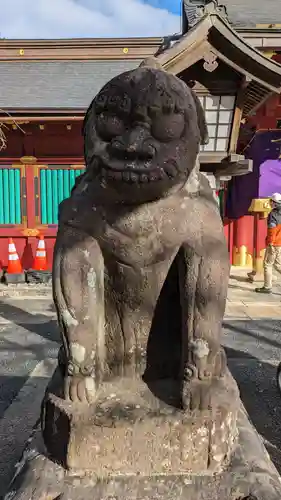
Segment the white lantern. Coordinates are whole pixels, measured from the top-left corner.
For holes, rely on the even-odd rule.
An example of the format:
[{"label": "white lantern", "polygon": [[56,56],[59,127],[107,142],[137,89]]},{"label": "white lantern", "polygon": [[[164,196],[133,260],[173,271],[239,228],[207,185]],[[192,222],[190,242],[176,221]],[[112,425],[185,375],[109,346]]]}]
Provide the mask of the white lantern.
[{"label": "white lantern", "polygon": [[201,146],[201,152],[228,152],[229,144],[233,124],[236,96],[234,95],[225,95],[221,96],[213,95],[198,96],[205,112],[209,135],[209,143],[205,145]]}]

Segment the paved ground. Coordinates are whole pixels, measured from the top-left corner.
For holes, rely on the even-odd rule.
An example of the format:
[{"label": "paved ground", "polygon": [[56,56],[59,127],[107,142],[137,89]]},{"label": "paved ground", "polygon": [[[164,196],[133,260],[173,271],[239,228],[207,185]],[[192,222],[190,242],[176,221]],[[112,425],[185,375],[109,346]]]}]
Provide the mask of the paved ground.
[{"label": "paved ground", "polygon": [[[0,475],[0,498],[3,494],[12,475],[14,465],[20,456],[25,442],[29,436],[39,416],[40,404],[46,384],[53,371],[56,361],[58,334],[54,311],[48,289],[41,290],[39,296],[34,287],[31,292],[27,290],[21,296],[14,291],[13,298],[8,298],[6,290],[0,287]],[[236,269],[232,274],[230,282],[228,303],[224,326],[225,333],[223,341],[227,351],[230,368],[239,384],[243,401],[253,421],[264,440],[274,461],[281,472],[281,434],[280,429],[281,407],[281,398],[276,388],[275,378],[276,368],[281,358],[281,287],[277,286],[272,296],[260,296],[254,293],[253,288],[245,279],[246,273]]]},{"label": "paved ground", "polygon": [[239,385],[243,402],[256,428],[263,438],[271,456],[281,474],[281,396],[277,390],[276,379],[276,369],[281,360],[281,285],[275,286],[273,295],[267,296],[259,295],[254,292],[254,288],[261,285],[261,282],[254,285],[247,283],[245,270],[233,270],[230,281],[228,302],[224,325],[225,334],[223,342],[228,355],[228,364]]},{"label": "paved ground", "polygon": [[13,472],[13,467],[19,458],[24,445],[34,426],[39,416],[40,404],[47,382],[53,371],[56,361],[58,333],[50,298],[38,299],[15,299],[9,300],[0,296],[0,451],[0,498],[4,493]]}]

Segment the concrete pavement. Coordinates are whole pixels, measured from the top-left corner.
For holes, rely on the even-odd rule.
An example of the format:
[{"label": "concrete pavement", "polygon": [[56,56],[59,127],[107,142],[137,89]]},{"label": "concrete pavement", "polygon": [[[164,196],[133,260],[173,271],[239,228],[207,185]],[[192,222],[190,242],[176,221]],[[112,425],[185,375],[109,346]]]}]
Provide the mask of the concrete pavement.
[{"label": "concrete pavement", "polygon": [[41,400],[47,383],[55,368],[59,337],[53,308],[49,296],[39,300],[32,298],[14,298],[0,297],[0,451],[0,498],[4,493],[13,474],[15,464],[19,459],[25,444],[31,433],[39,417]]},{"label": "concrete pavement", "polygon": [[277,390],[276,379],[276,370],[281,358],[281,281],[276,281],[272,295],[263,295],[255,293],[254,289],[258,286],[262,286],[262,281],[252,284],[247,281],[247,269],[232,268],[224,326],[224,334],[223,344],[226,349],[229,366],[239,386],[243,402],[255,426],[262,437],[269,452],[280,473],[281,471],[281,396]]},{"label": "concrete pavement", "polygon": [[[0,470],[0,497],[3,495],[13,472],[13,467],[20,457],[23,447],[39,417],[40,403],[47,383],[56,363],[59,336],[49,287],[30,287],[0,288]],[[223,343],[228,354],[229,366],[239,384],[243,401],[255,425],[262,436],[275,463],[281,472],[281,434],[280,430],[281,400],[275,384],[276,367],[281,359],[281,286],[277,285],[272,296],[257,295],[253,290],[257,285],[249,284],[246,280],[246,270],[232,268],[224,327]]]}]

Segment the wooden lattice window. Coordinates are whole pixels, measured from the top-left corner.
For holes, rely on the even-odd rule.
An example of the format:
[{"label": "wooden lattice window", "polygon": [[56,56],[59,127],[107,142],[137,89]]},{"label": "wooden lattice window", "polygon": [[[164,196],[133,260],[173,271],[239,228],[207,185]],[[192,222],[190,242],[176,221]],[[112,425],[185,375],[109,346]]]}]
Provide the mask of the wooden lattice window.
[{"label": "wooden lattice window", "polygon": [[80,175],[84,170],[81,165],[81,169],[73,168],[65,166],[62,168],[40,168],[40,191],[41,213],[41,224],[58,224],[58,207],[61,202],[70,195],[71,190],[74,185],[76,177]]},{"label": "wooden lattice window", "polygon": [[21,199],[21,173],[20,168],[14,168],[0,167],[0,225],[13,224],[21,224],[22,220]]}]

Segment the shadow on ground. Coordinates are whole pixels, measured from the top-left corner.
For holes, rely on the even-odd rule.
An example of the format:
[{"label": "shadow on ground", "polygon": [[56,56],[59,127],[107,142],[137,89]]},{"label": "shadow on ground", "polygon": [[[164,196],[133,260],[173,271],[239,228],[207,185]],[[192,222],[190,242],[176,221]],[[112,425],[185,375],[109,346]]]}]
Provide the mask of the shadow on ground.
[{"label": "shadow on ground", "polygon": [[[276,383],[276,374],[277,366],[281,358],[281,322],[267,318],[258,320],[228,320],[224,322],[225,335],[223,341],[227,353],[229,367],[239,386],[243,403],[255,427],[264,440],[268,450],[276,466],[281,474],[281,430],[280,426],[281,408],[281,396],[278,391]],[[16,306],[0,300],[0,315],[20,327],[36,334],[41,337],[44,344],[50,341],[57,342],[59,338],[56,320],[50,320],[43,314],[37,314],[38,323],[34,315]],[[4,392],[3,405],[0,409],[0,415],[3,414],[18,392],[26,379],[20,377],[2,376],[0,380],[0,386],[5,386]],[[6,339],[5,344],[5,349],[16,353],[24,349],[30,351],[30,358],[34,354],[34,364],[46,356],[43,346],[39,343],[32,343],[27,346],[16,344]],[[14,435],[15,444],[17,439]],[[46,349],[50,348],[46,344]]]},{"label": "shadow on ground", "polygon": [[223,324],[227,332],[224,341],[225,348],[228,358],[228,365],[239,386],[241,398],[251,420],[259,433],[262,437],[270,455],[277,468],[281,474],[281,429],[280,425],[281,413],[281,396],[277,387],[276,376],[278,363],[281,362],[281,322],[268,319],[258,320],[227,321]]},{"label": "shadow on ground", "polygon": [[[10,304],[3,300],[0,300],[0,317],[1,317],[29,331],[41,336],[47,340],[58,342],[60,341],[58,328],[57,325],[57,321],[54,319],[49,320],[49,316],[40,313],[38,314],[33,314],[21,308],[14,305]],[[46,310],[50,312],[54,312],[54,306],[49,304]]]},{"label": "shadow on ground", "polygon": [[[259,298],[263,297],[264,300],[265,295],[259,294],[256,293],[254,288],[257,288],[261,286],[259,284],[255,284],[255,287],[253,288],[248,287],[244,287],[240,285],[229,284],[229,289],[236,289],[240,291],[243,290],[253,295],[253,297],[259,297]],[[281,295],[281,293],[277,291],[273,289],[273,290],[270,296],[268,295],[265,296],[268,297],[272,297],[276,296],[280,297]]]},{"label": "shadow on ground", "polygon": [[[254,289],[261,287],[263,283],[263,278],[256,280],[253,282],[250,281],[247,276],[247,272],[243,276],[232,274],[230,276],[229,289],[246,291],[253,295],[253,297],[258,297]],[[276,277],[274,274],[273,279],[273,291],[270,297],[274,296],[278,297],[281,296],[280,285],[280,277]],[[241,282],[247,284],[247,286],[241,286]],[[264,300],[265,295],[259,295],[259,297],[263,297]],[[270,296],[266,296],[268,298]]]},{"label": "shadow on ground", "polygon": [[250,283],[249,279],[248,279],[247,275],[243,276],[242,276],[231,274],[230,276],[230,280],[234,280],[238,282]]}]

